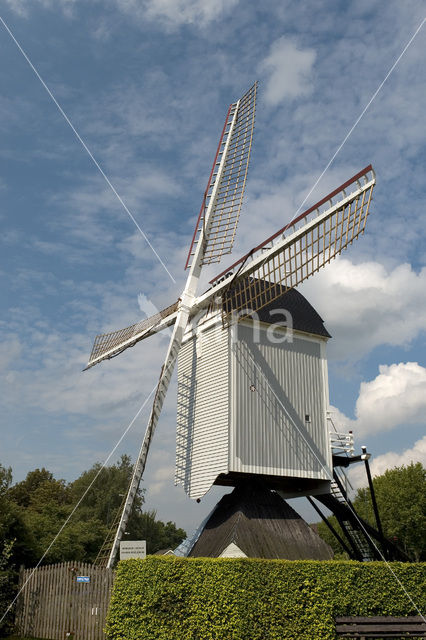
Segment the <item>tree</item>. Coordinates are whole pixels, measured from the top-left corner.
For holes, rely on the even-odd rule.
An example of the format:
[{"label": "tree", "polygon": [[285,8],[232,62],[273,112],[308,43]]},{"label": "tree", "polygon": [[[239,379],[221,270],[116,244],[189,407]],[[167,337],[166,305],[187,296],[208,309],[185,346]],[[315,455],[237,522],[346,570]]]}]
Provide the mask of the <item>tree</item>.
[{"label": "tree", "polygon": [[[71,499],[74,505],[81,499],[87,488],[91,485],[90,490],[83,499],[79,508],[79,518],[96,517],[109,528],[113,523],[117,513],[127,492],[134,468],[128,455],[123,455],[117,463],[108,467],[103,467],[100,463],[96,463],[89,470],[82,473],[80,477],[70,484]],[[133,513],[127,529],[132,529],[134,518],[133,514],[137,513],[141,510],[144,500],[144,489],[139,489],[135,497]]]},{"label": "tree", "polygon": [[[34,494],[40,486],[50,482],[54,479],[53,474],[44,468],[29,472],[24,480],[10,487],[9,496],[17,505],[24,507],[28,507]],[[10,482],[11,480],[11,470],[9,467],[10,475]]]},{"label": "tree", "polygon": [[13,612],[11,611],[4,615],[13,600],[16,588],[16,573],[11,565],[11,560],[13,544],[13,541],[6,541],[2,544],[0,541],[0,615],[5,618],[0,621],[0,633],[5,633],[10,632],[13,624]]},{"label": "tree", "polygon": [[[12,471],[0,466],[0,540],[12,541],[10,564],[31,566],[36,564],[43,556],[42,564],[61,562],[66,560],[94,562],[107,533],[113,525],[127,491],[133,470],[130,458],[124,455],[116,464],[105,467],[98,462],[71,483],[55,479],[51,472],[43,468],[29,472],[24,480],[12,486]],[[144,490],[140,489],[137,493],[126,531],[129,540],[148,539],[148,553],[152,553],[161,548],[177,546],[186,535],[184,531],[171,522],[165,523],[156,520],[155,512],[143,513]]]},{"label": "tree", "polygon": [[[373,484],[381,520],[385,536],[393,540],[416,562],[426,560],[426,538],[424,534],[426,527],[426,470],[419,461],[406,466],[396,467],[373,479]],[[354,502],[355,508],[361,517],[373,524],[375,523],[369,488],[361,488],[357,492]]]},{"label": "tree", "polygon": [[11,468],[6,468],[0,465],[0,540],[5,542],[13,538],[14,534],[13,528],[16,521],[16,510],[14,510],[9,498],[8,493],[12,479],[12,472]]},{"label": "tree", "polygon": [[[81,520],[90,515],[99,519],[109,529],[113,524],[128,490],[128,486],[133,472],[133,467],[129,456],[123,455],[118,463],[109,467],[102,468],[98,462],[91,469],[85,472],[70,485],[74,503],[82,495],[98,473],[100,473],[79,508],[79,516]],[[147,553],[151,554],[163,548],[175,548],[186,536],[185,531],[176,527],[172,522],[164,523],[156,519],[156,510],[143,512],[142,508],[144,503],[144,489],[139,489],[135,498],[131,514],[126,529],[126,538],[133,540],[143,539],[147,541]]]},{"label": "tree", "polygon": [[152,554],[161,549],[175,549],[186,537],[186,532],[182,529],[176,527],[175,523],[171,522],[164,523],[156,519],[156,510],[152,510],[140,513],[139,524],[139,528],[137,532],[138,538],[146,540],[147,546],[147,554]]},{"label": "tree", "polygon": [[[0,617],[6,612],[10,603],[13,599],[15,593],[18,575],[16,571],[16,565],[21,559],[18,547],[16,543],[17,538],[20,538],[20,545],[25,544],[25,530],[21,518],[21,514],[19,509],[9,498],[9,492],[12,481],[12,472],[10,468],[6,468],[0,465]],[[11,611],[0,624],[0,633],[5,633],[10,630],[13,620],[13,615]]]},{"label": "tree", "polygon": [[11,494],[12,472],[11,468],[5,468],[0,463],[0,555],[3,548],[8,548],[8,566],[18,566],[22,563],[27,563],[31,561],[32,556],[29,550],[30,544],[29,538],[24,520],[23,511],[14,501]]},{"label": "tree", "polygon": [[92,518],[92,522],[84,525],[76,519],[72,518],[68,526],[58,535],[60,529],[73,510],[72,497],[69,486],[64,480],[56,480],[51,472],[43,468],[29,472],[24,480],[11,487],[9,491],[9,498],[19,511],[25,530],[26,546],[26,558],[19,558],[24,565],[35,565],[44,555],[43,562],[55,562],[74,559],[89,560],[91,556],[87,549],[94,540],[95,545],[103,534],[98,530],[103,524]]},{"label": "tree", "polygon": [[[426,540],[424,534],[426,527],[426,470],[421,463],[412,463],[406,466],[396,467],[373,479],[373,484],[384,534],[387,538],[392,540],[405,551],[412,560],[417,562],[426,560]],[[357,492],[353,502],[356,512],[365,520],[376,527],[370,492],[369,488],[360,488]],[[331,545],[334,551],[341,555],[343,551],[339,544],[323,522],[318,524],[318,531],[322,538]],[[335,518],[331,516],[328,520],[343,536]]]}]

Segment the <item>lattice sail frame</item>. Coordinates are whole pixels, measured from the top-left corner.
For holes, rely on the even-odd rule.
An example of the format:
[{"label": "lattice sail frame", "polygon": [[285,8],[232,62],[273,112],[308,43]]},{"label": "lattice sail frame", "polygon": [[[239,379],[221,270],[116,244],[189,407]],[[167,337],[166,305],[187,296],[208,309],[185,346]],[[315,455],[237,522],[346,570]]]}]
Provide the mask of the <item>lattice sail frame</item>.
[{"label": "lattice sail frame", "polygon": [[[218,262],[223,254],[231,253],[243,199],[253,138],[257,85],[257,81],[241,99],[230,105],[222,132],[188,256],[186,267],[190,266],[191,258],[201,250],[202,257],[199,261],[199,267],[212,262]],[[180,301],[145,320],[120,330],[96,336],[88,364],[85,370],[106,359],[110,359],[145,338],[175,322]],[[202,247],[197,246],[201,237],[204,244]]]},{"label": "lattice sail frame", "polygon": [[[231,253],[241,210],[246,182],[253,139],[257,90],[257,81],[239,101],[230,105],[203,200],[186,264],[186,268],[190,265],[195,252],[195,248],[201,237],[205,239],[204,255],[201,264],[218,263],[223,255]],[[216,186],[217,173],[221,160],[222,153],[227,145],[226,158],[220,180],[215,193],[215,198],[209,218],[208,230],[205,227],[205,214]]]},{"label": "lattice sail frame", "polygon": [[178,306],[178,301],[150,317],[142,321],[120,330],[109,333],[96,335],[90,357],[85,370],[106,359],[109,359],[120,353],[125,349],[132,346],[141,340],[166,327],[173,323],[175,319]]},{"label": "lattice sail frame", "polygon": [[[225,325],[259,310],[282,295],[282,288],[290,289],[298,285],[332,260],[364,232],[375,182],[374,171],[370,165],[365,169],[256,248],[212,281],[213,287],[223,279],[229,283],[221,295],[223,321]],[[357,187],[350,195],[346,196],[346,188],[351,185]],[[340,196],[340,200],[334,205],[332,201],[335,196]],[[329,207],[321,212],[321,207],[328,202]],[[255,286],[258,281],[262,281],[262,287]]]},{"label": "lattice sail frame", "polygon": [[[364,232],[375,183],[374,171],[370,165],[280,230],[211,281],[212,288],[194,301],[194,312],[209,306],[212,312],[220,308],[225,326],[262,308],[282,295],[283,290],[295,287],[328,263]],[[117,355],[127,348],[174,323],[179,305],[178,301],[172,305],[143,321],[121,330],[97,336],[86,369]],[[346,194],[347,188],[356,187],[350,194]],[[337,196],[339,201],[333,203]],[[263,286],[258,286],[260,280]]]}]

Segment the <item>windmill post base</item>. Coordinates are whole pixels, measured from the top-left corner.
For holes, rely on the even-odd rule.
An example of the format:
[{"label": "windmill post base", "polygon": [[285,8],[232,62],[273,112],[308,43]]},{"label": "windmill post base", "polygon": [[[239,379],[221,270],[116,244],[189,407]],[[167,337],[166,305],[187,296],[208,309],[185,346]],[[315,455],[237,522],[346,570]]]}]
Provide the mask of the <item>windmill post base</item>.
[{"label": "windmill post base", "polygon": [[243,557],[296,560],[310,559],[315,560],[329,560],[333,558],[332,550],[286,501],[257,478],[241,479],[232,492],[223,496],[207,521],[197,540],[188,553],[189,557]]}]

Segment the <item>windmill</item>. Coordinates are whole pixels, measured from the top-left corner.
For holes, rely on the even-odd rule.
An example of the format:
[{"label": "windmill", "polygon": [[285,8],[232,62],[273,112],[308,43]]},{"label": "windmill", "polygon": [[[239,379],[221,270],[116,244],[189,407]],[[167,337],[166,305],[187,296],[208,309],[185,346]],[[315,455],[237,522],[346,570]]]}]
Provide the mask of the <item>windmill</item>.
[{"label": "windmill", "polygon": [[[167,327],[174,326],[157,386],[149,419],[128,491],[121,508],[116,526],[100,551],[98,562],[112,566],[131,511],[132,505],[144,471],[149,450],[176,362],[183,342],[193,340],[196,358],[201,342],[197,340],[198,327],[210,328],[213,322],[215,334],[219,317],[223,335],[231,335],[236,321],[242,324],[283,296],[289,295],[294,288],[327,264],[364,232],[375,182],[374,170],[368,166],[257,246],[210,282],[210,289],[197,296],[197,287],[203,266],[221,261],[222,256],[232,251],[244,193],[253,138],[257,89],[256,82],[243,97],[229,107],[198,217],[186,264],[189,271],[185,286],[177,302],[146,320],[116,332],[97,336],[86,369],[113,357],[142,340]],[[321,443],[318,454],[319,466],[313,473],[309,468],[304,472],[307,480],[322,482],[322,493],[330,494],[331,448],[324,440],[326,423],[321,426]],[[187,479],[194,475],[187,434],[181,433],[191,425],[191,396],[194,392],[194,380],[186,385],[189,399],[186,416],[180,426],[178,450],[185,457],[184,470]],[[309,435],[310,416],[305,414],[304,437],[311,441],[308,449],[318,449],[315,436]],[[201,496],[215,480],[214,472],[201,491]],[[308,481],[303,491],[308,495],[314,491]],[[187,480],[181,479],[187,491],[191,495]],[[255,464],[250,473],[257,473]],[[305,465],[313,463],[310,456]]]}]

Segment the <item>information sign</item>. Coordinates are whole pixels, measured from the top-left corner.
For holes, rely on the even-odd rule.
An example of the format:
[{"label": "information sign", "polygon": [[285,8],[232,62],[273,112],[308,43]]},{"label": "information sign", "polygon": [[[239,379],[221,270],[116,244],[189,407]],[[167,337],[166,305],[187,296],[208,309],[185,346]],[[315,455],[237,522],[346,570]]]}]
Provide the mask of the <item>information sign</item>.
[{"label": "information sign", "polygon": [[120,541],[120,560],[123,560],[133,558],[146,558],[146,540],[128,541]]}]

